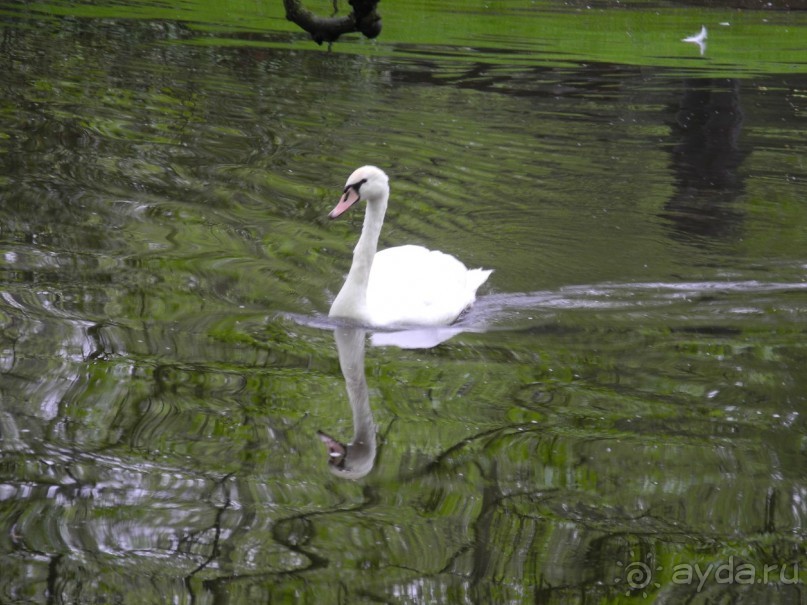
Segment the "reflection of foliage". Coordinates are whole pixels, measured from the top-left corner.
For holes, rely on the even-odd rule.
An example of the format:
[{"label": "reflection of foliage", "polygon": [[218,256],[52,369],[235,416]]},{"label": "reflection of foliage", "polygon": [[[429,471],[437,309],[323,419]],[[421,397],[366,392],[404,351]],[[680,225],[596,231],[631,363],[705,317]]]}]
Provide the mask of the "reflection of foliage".
[{"label": "reflection of foliage", "polygon": [[[323,427],[349,434],[348,408],[330,333],[276,319],[275,311],[317,312],[327,308],[325,291],[345,267],[357,225],[321,226],[329,164],[354,162],[376,140],[379,119],[388,125],[388,141],[368,149],[379,157],[396,144],[407,170],[389,241],[454,236],[453,247],[473,244],[476,260],[502,258],[502,278],[534,285],[538,257],[542,274],[592,274],[606,218],[586,224],[591,190],[618,181],[595,160],[616,147],[637,176],[607,199],[630,201],[608,207],[622,233],[642,233],[666,189],[647,185],[666,163],[664,154],[647,153],[644,140],[665,136],[657,113],[670,82],[654,77],[650,92],[636,83],[647,76],[632,68],[547,69],[513,66],[502,49],[432,64],[278,50],[175,44],[189,29],[164,22],[63,20],[56,43],[37,27],[4,41],[31,64],[5,63],[0,143],[2,265],[0,413],[0,594],[31,601],[324,602],[338,591],[343,601],[526,602],[606,601],[622,595],[611,579],[630,554],[667,569],[682,561],[720,562],[733,555],[764,564],[804,560],[804,370],[803,290],[760,298],[715,295],[656,310],[636,291],[629,311],[542,309],[542,316],[509,320],[507,330],[459,338],[429,352],[368,351],[367,375],[379,424],[394,427],[381,439],[378,469],[361,484],[337,482],[326,469],[315,435]],[[743,245],[786,259],[801,253],[805,209],[797,188],[748,178],[760,188]],[[754,155],[761,170],[776,175],[775,131],[765,115],[757,115],[757,132],[771,137]],[[630,257],[658,259],[653,243],[669,243],[656,231],[650,238],[619,236]],[[611,126],[604,145],[587,131],[615,116],[638,122],[627,138]],[[467,16],[483,40],[481,11],[429,27],[461,27]],[[526,204],[509,182],[516,173],[536,192]],[[801,140],[792,140],[791,169],[797,174]],[[598,53],[632,51],[617,39]],[[450,123],[423,108],[452,108]],[[328,111],[306,102],[331,93]],[[452,156],[462,156],[462,173],[452,174]],[[508,232],[508,214],[525,231]],[[633,12],[595,18],[638,19]],[[356,115],[357,90],[368,108]],[[623,90],[640,91],[630,104]]]}]

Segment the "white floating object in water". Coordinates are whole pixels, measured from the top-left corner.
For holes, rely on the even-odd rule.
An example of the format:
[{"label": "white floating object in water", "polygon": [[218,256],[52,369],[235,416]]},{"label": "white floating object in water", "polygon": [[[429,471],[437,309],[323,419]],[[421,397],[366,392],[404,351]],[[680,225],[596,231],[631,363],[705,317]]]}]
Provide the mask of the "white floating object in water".
[{"label": "white floating object in water", "polygon": [[699,33],[695,35],[687,37],[681,40],[685,42],[697,44],[699,48],[701,55],[703,55],[705,50],[705,42],[707,38],[707,28],[703,25]]}]

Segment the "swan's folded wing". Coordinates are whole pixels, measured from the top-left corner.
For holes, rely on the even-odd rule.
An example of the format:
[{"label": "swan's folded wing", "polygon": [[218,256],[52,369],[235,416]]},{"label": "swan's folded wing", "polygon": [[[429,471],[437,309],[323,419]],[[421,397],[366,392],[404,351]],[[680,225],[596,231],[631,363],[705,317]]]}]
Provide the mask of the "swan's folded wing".
[{"label": "swan's folded wing", "polygon": [[420,246],[408,245],[380,251],[374,258],[367,292],[367,305],[374,325],[446,325],[454,321],[475,299],[476,290],[488,277],[491,271],[478,269],[468,270],[463,263],[454,257],[439,251],[432,251]]}]

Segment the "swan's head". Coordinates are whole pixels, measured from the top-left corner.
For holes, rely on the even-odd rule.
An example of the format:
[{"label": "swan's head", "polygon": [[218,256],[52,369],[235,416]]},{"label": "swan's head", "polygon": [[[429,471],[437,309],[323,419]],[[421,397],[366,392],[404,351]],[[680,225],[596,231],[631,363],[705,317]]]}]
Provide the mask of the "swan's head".
[{"label": "swan's head", "polygon": [[367,165],[357,169],[348,178],[342,195],[337,205],[328,216],[333,219],[341,215],[355,203],[362,200],[370,203],[387,198],[389,191],[388,178],[384,171],[374,166]]}]

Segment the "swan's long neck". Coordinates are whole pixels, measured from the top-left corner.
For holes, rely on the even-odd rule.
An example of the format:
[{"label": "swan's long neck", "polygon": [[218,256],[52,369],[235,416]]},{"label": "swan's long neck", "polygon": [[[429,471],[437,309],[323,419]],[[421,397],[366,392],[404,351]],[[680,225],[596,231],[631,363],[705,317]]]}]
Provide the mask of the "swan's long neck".
[{"label": "swan's long neck", "polygon": [[382,228],[388,200],[388,191],[379,198],[368,200],[362,232],[360,237],[354,249],[352,265],[342,288],[334,301],[330,310],[330,316],[351,318],[366,323],[368,319],[367,315],[366,296],[372,264],[377,250],[380,233]]}]

